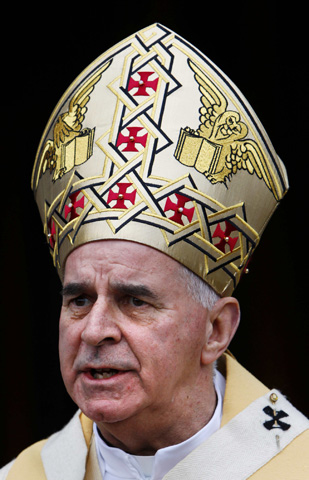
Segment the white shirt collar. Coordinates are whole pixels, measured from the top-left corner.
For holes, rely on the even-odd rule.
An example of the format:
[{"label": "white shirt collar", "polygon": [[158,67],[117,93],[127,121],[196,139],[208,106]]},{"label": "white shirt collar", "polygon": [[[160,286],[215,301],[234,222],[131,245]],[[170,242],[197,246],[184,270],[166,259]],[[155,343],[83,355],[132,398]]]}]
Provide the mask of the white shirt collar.
[{"label": "white shirt collar", "polygon": [[158,450],[154,456],[142,456],[131,455],[120,449],[108,446],[101,437],[95,424],[94,425],[94,432],[100,468],[105,480],[131,479],[152,480],[159,480],[179,462],[220,428],[222,413],[223,400],[225,391],[225,378],[216,370],[214,378],[214,384],[217,395],[217,405],[214,413],[207,425],[206,425],[193,436],[181,443]]}]

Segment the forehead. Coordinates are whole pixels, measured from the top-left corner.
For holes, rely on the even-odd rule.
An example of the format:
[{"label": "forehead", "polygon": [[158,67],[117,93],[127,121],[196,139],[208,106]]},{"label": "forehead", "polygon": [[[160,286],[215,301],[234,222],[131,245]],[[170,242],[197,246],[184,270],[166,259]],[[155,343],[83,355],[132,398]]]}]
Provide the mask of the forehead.
[{"label": "forehead", "polygon": [[91,242],[83,245],[74,250],[68,257],[66,261],[64,277],[64,282],[75,276],[81,277],[104,276],[111,274],[116,275],[124,275],[128,278],[137,277],[147,277],[153,280],[169,277],[177,282],[179,278],[181,266],[178,262],[163,253],[148,246],[129,241],[117,240],[100,240],[102,241]]}]

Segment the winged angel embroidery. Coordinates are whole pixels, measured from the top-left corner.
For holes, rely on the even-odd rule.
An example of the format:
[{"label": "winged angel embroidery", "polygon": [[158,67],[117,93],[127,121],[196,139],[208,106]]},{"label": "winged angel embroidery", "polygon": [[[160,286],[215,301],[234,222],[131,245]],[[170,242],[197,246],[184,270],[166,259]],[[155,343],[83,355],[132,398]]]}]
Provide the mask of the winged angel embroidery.
[{"label": "winged angel embroidery", "polygon": [[68,111],[60,115],[55,124],[53,132],[53,140],[47,140],[41,156],[41,168],[40,172],[41,176],[48,168],[53,175],[53,181],[55,181],[69,171],[76,165],[80,165],[89,159],[92,154],[93,146],[94,129],[86,128],[82,130],[82,126],[87,110],[87,104],[90,99],[90,95],[98,81],[100,80],[103,73],[110,65],[111,60],[102,66],[95,74],[88,79],[72,98],[70,102]]},{"label": "winged angel embroidery", "polygon": [[195,63],[189,60],[189,65],[194,73],[194,77],[198,84],[201,95],[200,124],[196,131],[189,128],[182,129],[174,156],[181,162],[189,166],[194,166],[199,172],[203,173],[210,182],[214,184],[218,182],[224,183],[241,169],[247,170],[251,174],[255,174],[264,181],[277,200],[278,196],[274,183],[274,176],[264,155],[257,143],[253,140],[245,138],[248,133],[248,127],[242,122],[238,112],[229,110],[226,98],[216,86]]}]

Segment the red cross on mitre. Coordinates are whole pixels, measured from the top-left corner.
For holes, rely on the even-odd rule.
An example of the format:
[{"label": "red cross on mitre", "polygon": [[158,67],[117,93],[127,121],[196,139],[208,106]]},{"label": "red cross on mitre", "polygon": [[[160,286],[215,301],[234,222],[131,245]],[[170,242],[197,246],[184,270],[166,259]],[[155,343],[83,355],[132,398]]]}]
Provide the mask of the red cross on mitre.
[{"label": "red cross on mitre", "polygon": [[77,198],[81,191],[77,191],[69,196],[69,201],[68,205],[65,205],[65,216],[66,220],[69,215],[70,215],[69,222],[80,215],[77,212],[77,208],[79,208],[83,209],[84,207],[84,196],[82,196],[78,201]]},{"label": "red cross on mitre", "polygon": [[53,219],[54,218],[51,218],[48,223],[48,235],[49,243],[51,248],[54,249],[55,244],[55,240],[56,230],[55,223]]},{"label": "red cross on mitre", "polygon": [[182,216],[186,216],[190,224],[194,214],[195,207],[189,208],[185,208],[185,204],[192,201],[191,199],[187,197],[180,194],[174,193],[177,199],[177,203],[175,203],[168,197],[164,208],[164,212],[170,210],[174,211],[173,217],[169,217],[170,220],[172,220],[181,225],[185,225],[182,220]]},{"label": "red cross on mitre", "polygon": [[130,91],[135,88],[139,89],[134,94],[134,96],[149,96],[149,94],[146,89],[150,88],[154,91],[158,90],[157,89],[159,77],[149,81],[149,77],[155,73],[153,72],[140,71],[138,72],[137,72],[140,78],[139,80],[134,80],[133,77],[130,78],[128,86],[128,91]]},{"label": "red cross on mitre", "polygon": [[228,244],[229,247],[231,252],[233,251],[237,242],[238,238],[239,237],[231,237],[230,235],[233,231],[237,231],[237,230],[230,222],[226,221],[225,220],[225,225],[226,227],[224,231],[221,228],[220,224],[218,223],[214,232],[212,236],[212,238],[220,238],[220,240],[217,244],[213,244],[224,253],[226,254],[225,249]]},{"label": "red cross on mitre", "polygon": [[142,127],[127,127],[128,132],[129,130],[129,135],[124,135],[120,132],[118,136],[116,146],[118,147],[123,144],[127,144],[126,148],[121,151],[125,152],[138,152],[138,151],[135,145],[140,143],[144,148],[146,145],[147,137],[147,133],[144,135],[138,136],[138,132],[144,128]]},{"label": "red cross on mitre", "polygon": [[117,183],[118,191],[119,192],[114,192],[111,188],[109,191],[107,201],[108,204],[113,201],[116,201],[116,203],[112,208],[128,209],[127,208],[126,204],[125,206],[125,201],[127,200],[131,202],[133,206],[134,205],[136,196],[136,189],[135,189],[131,192],[127,192],[127,189],[133,184],[131,183]]}]

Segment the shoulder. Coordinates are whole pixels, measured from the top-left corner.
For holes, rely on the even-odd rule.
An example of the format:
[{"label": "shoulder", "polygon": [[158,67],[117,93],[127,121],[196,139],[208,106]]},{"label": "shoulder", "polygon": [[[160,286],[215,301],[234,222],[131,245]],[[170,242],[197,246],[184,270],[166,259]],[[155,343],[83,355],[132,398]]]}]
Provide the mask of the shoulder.
[{"label": "shoulder", "polygon": [[37,443],[29,447],[19,454],[18,457],[0,470],[0,480],[45,480],[50,472],[56,473],[56,479],[59,471],[68,473],[67,478],[71,478],[68,471],[69,467],[74,473],[75,469],[82,471],[84,467],[88,449],[88,445],[92,429],[92,422],[83,416],[79,410],[65,427],[48,438]]},{"label": "shoulder", "polygon": [[[43,468],[41,461],[41,451],[47,440],[42,440],[30,446],[21,452],[16,459],[13,460],[2,468],[1,467],[0,474],[0,480],[3,480],[11,478],[21,479],[24,478],[25,472],[34,480],[37,478],[42,480],[45,478],[44,469],[42,470],[40,466]],[[39,477],[34,475],[34,469],[39,470],[38,474],[40,475]]]},{"label": "shoulder", "polygon": [[0,480],[5,480],[10,469],[14,462],[14,460],[11,461],[11,462],[4,466],[5,467],[0,468]]},{"label": "shoulder", "polygon": [[225,374],[227,382],[222,424],[233,438],[235,443],[242,443],[241,439],[246,439],[237,455],[237,463],[242,462],[244,456],[249,456],[251,448],[254,453],[254,463],[260,455],[262,460],[256,466],[256,471],[250,478],[258,480],[273,478],[295,479],[300,480],[309,478],[309,464],[307,460],[309,447],[309,420],[292,405],[282,393],[274,389],[270,390],[262,384],[233,358],[227,354],[225,358]]},{"label": "shoulder", "polygon": [[5,480],[7,477],[7,475],[11,467],[14,462],[14,460],[12,461],[0,469],[0,480]]},{"label": "shoulder", "polygon": [[309,463],[308,459],[309,443],[309,429],[303,432],[293,440],[281,451],[268,462],[264,467],[260,469],[252,476],[252,480],[265,480],[277,478],[288,480],[308,480],[309,476]]}]

